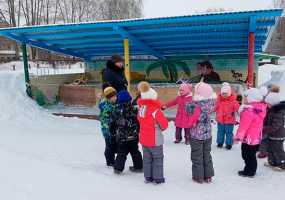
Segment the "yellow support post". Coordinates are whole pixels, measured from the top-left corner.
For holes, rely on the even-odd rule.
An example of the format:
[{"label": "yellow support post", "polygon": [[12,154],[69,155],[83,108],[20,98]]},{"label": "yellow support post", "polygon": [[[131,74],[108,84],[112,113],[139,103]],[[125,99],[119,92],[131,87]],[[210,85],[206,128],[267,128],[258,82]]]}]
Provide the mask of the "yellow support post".
[{"label": "yellow support post", "polygon": [[128,91],[131,92],[131,80],[130,65],[129,49],[129,41],[128,39],[124,39],[124,52],[125,68],[125,74],[128,84]]}]

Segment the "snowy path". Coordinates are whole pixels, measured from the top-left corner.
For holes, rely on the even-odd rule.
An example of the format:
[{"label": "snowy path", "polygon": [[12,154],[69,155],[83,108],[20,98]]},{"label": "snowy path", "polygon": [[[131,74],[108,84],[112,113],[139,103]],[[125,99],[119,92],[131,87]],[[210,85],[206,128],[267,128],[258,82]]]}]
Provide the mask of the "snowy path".
[{"label": "snowy path", "polygon": [[11,200],[65,200],[118,199],[159,199],[196,198],[202,200],[220,199],[243,200],[251,199],[266,200],[283,195],[285,178],[285,174],[274,172],[264,167],[262,162],[259,163],[258,176],[254,179],[246,179],[238,177],[236,173],[243,165],[240,155],[239,146],[235,146],[233,151],[218,150],[213,144],[213,156],[216,174],[213,185],[197,185],[191,181],[190,148],[183,145],[173,145],[172,136],[174,128],[173,123],[166,133],[165,156],[165,171],[167,183],[160,186],[144,185],[142,174],[131,174],[127,169],[122,177],[113,175],[112,170],[105,167],[103,154],[104,142],[101,136],[99,122],[94,121],[54,117],[45,110],[39,107],[31,100],[25,97],[23,75],[18,73],[0,72],[0,78],[0,157],[1,161],[0,168],[0,199]]}]

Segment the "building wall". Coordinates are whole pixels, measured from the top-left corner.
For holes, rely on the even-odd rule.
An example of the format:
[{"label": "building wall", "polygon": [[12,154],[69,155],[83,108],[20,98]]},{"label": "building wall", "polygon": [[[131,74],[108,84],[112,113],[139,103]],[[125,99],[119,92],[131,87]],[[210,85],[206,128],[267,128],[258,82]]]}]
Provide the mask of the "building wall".
[{"label": "building wall", "polygon": [[274,32],[272,34],[271,38],[265,51],[267,53],[281,56],[285,56],[285,17],[280,17],[279,21],[276,27]]},{"label": "building wall", "polygon": [[[0,37],[0,63],[4,62],[8,62],[15,59],[16,58],[15,49],[15,42],[13,42],[13,41],[3,37]],[[4,23],[0,23],[0,28],[3,28],[8,27],[8,24]]]}]

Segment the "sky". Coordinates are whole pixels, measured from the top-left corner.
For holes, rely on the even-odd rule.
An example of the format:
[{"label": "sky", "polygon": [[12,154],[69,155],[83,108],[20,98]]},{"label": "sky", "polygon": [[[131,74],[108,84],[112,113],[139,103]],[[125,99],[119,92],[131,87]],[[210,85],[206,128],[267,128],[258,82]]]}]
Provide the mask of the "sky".
[{"label": "sky", "polygon": [[144,0],[144,17],[159,17],[168,16],[187,15],[205,11],[209,8],[224,8],[228,10],[249,10],[262,9],[266,9],[270,8],[272,4],[271,5],[272,0]]}]

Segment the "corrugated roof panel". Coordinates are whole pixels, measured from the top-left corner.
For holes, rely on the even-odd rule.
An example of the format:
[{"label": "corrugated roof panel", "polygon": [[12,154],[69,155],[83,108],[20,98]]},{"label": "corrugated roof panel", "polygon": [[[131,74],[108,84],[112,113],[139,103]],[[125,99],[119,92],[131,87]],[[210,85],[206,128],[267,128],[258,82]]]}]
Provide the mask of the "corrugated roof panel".
[{"label": "corrugated roof panel", "polygon": [[282,13],[282,9],[274,9],[272,10],[266,10],[242,12],[235,12],[206,14],[187,16],[170,17],[146,19],[137,19],[79,23],[75,24],[53,25],[28,27],[0,29],[0,35],[30,45],[53,51],[83,58],[89,60],[94,56],[109,56],[113,53],[123,53],[123,39],[127,37],[130,41],[131,53],[145,55],[153,55],[161,58],[169,56],[188,54],[208,54],[247,53],[248,44],[247,40],[250,24],[250,19],[254,17],[255,21],[255,39],[256,52],[262,52],[262,45],[264,45],[272,28],[276,23],[277,19]]}]

